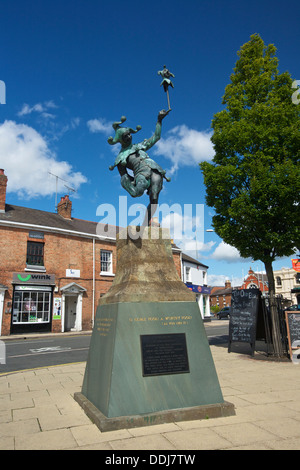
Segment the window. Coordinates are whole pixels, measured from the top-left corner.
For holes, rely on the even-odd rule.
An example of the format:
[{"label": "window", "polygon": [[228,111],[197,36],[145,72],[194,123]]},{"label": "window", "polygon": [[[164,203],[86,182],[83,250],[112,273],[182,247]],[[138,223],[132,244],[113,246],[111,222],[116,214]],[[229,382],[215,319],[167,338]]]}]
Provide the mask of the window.
[{"label": "window", "polygon": [[28,241],[27,244],[27,256],[26,261],[27,265],[36,266],[44,266],[44,244],[45,243]]},{"label": "window", "polygon": [[282,284],[281,277],[279,276],[276,277],[276,282],[277,286],[282,286]]},{"label": "window", "polygon": [[258,285],[254,283],[250,283],[247,288],[250,289],[257,289],[260,287]]},{"label": "window", "polygon": [[45,287],[39,289],[38,287],[30,287],[24,288],[24,286],[16,286],[14,294],[13,307],[13,324],[22,323],[46,323],[50,322],[51,299],[52,295],[51,288]]},{"label": "window", "polygon": [[112,274],[112,252],[104,250],[101,250],[100,253],[101,272],[103,274]]},{"label": "window", "polygon": [[191,268],[187,266],[185,268],[185,282],[191,282]]}]

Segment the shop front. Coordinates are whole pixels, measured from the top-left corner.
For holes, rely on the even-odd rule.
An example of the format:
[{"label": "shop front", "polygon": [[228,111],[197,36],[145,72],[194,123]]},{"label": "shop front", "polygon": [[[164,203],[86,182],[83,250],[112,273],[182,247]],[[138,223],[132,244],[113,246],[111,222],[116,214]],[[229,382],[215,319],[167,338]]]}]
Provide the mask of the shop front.
[{"label": "shop front", "polygon": [[210,299],[209,297],[211,292],[211,288],[210,287],[197,285],[190,283],[185,283],[188,288],[195,293],[196,293],[196,300],[199,306],[200,311],[203,319],[210,318]]},{"label": "shop front", "polygon": [[13,299],[12,306],[11,329],[11,334],[22,333],[49,332],[51,331],[52,316],[53,292],[55,284],[55,276],[46,274],[33,274],[13,273]]}]

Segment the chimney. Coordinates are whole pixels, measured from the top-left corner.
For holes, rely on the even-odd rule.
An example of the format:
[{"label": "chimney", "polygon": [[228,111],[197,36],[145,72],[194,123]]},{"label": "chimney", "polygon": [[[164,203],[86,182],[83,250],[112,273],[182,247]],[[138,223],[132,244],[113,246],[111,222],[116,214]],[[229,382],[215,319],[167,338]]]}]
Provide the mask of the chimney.
[{"label": "chimney", "polygon": [[72,203],[70,200],[68,195],[64,195],[66,196],[61,197],[61,199],[57,206],[57,211],[59,215],[66,219],[71,219]]},{"label": "chimney", "polygon": [[225,283],[225,289],[231,288],[231,284],[230,280],[226,280]]},{"label": "chimney", "polygon": [[8,178],[7,177],[4,173],[4,169],[0,169],[0,213],[4,213],[5,212],[6,194],[6,190]]}]

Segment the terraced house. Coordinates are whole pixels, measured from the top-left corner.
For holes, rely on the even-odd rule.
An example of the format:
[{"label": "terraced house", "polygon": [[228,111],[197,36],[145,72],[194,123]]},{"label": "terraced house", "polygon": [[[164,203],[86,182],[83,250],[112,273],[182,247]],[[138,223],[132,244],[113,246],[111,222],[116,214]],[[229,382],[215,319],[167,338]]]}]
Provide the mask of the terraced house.
[{"label": "terraced house", "polygon": [[[0,336],[18,333],[45,331],[60,332],[71,330],[79,331],[92,329],[99,297],[107,292],[114,278],[116,270],[116,239],[117,227],[109,226],[97,233],[98,223],[79,219],[72,217],[72,202],[68,196],[63,196],[57,206],[57,213],[48,212],[14,205],[6,204],[7,175],[0,169]],[[173,245],[173,257],[179,276],[181,276],[181,251]]]}]

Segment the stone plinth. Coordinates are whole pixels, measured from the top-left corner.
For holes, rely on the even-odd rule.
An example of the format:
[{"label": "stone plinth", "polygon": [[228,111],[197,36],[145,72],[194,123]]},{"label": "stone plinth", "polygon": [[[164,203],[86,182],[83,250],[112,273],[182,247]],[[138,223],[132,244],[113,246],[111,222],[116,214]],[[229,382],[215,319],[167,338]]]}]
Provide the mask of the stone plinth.
[{"label": "stone plinth", "polygon": [[227,416],[234,413],[233,405],[224,401],[209,346],[200,312],[194,295],[180,280],[173,261],[170,239],[167,232],[160,228],[144,229],[142,236],[134,229],[130,228],[133,232],[130,237],[121,232],[117,241],[117,272],[111,290],[99,300],[82,390],[75,398],[102,431],[137,426],[205,417]]},{"label": "stone plinth", "polygon": [[179,277],[174,263],[170,238],[169,231],[166,229],[155,227],[129,227],[126,229],[122,229],[117,236],[117,272],[113,283],[107,294],[100,299],[99,305],[103,305],[120,302],[154,302],[177,301],[194,301],[196,297],[183,283]]}]

